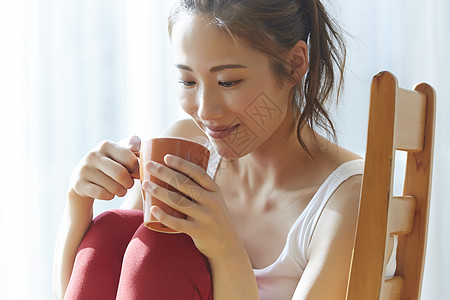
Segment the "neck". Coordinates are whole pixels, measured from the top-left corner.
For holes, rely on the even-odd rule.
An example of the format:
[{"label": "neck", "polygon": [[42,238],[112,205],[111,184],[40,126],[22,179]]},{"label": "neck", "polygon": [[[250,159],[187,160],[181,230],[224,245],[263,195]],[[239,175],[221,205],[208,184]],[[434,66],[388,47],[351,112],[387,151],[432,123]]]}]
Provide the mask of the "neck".
[{"label": "neck", "polygon": [[[297,131],[289,129],[290,124],[284,122],[276,132],[263,144],[256,150],[244,157],[230,162],[230,170],[239,178],[240,182],[245,182],[250,188],[254,187],[259,189],[261,187],[270,191],[281,190],[291,190],[298,189],[300,183],[306,187],[311,187],[314,177],[304,170],[309,170],[318,163],[317,158],[309,155],[302,147],[297,138]],[[301,132],[302,139],[311,153],[321,153],[320,145],[323,138],[314,133],[309,127],[305,126]]]}]

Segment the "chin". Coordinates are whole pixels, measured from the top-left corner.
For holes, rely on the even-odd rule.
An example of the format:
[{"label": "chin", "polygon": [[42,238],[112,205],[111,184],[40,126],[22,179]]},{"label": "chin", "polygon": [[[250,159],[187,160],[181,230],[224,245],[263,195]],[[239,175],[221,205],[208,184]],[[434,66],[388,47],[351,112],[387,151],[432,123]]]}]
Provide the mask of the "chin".
[{"label": "chin", "polygon": [[241,158],[247,155],[252,152],[255,148],[256,145],[249,145],[234,143],[229,143],[228,141],[224,140],[220,140],[210,139],[210,141],[214,148],[217,153],[223,158],[232,160]]}]

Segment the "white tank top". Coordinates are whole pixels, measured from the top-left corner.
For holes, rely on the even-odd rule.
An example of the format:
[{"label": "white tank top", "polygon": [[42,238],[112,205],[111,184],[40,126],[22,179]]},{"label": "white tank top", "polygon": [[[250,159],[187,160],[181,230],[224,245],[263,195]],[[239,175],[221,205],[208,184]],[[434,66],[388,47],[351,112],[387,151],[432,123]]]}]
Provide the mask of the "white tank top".
[{"label": "white tank top", "polygon": [[[331,173],[318,190],[292,226],[287,236],[285,245],[280,255],[274,263],[262,269],[253,269],[257,282],[261,300],[280,300],[291,299],[309,259],[307,254],[309,245],[320,216],[330,198],[338,187],[346,180],[355,175],[359,175],[363,174],[364,166],[364,159],[358,159],[344,163]],[[220,156],[214,151],[212,147],[208,147],[211,151],[210,163],[208,167],[208,174],[214,178],[218,168],[220,160]],[[394,250],[386,268],[386,276],[390,277],[394,274],[396,265],[395,254],[395,246]]]}]

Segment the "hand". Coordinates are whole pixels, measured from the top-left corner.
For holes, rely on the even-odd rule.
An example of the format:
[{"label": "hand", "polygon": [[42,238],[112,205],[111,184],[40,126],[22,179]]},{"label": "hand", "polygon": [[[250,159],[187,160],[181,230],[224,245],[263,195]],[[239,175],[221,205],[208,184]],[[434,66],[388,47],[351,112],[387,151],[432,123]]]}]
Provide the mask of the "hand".
[{"label": "hand", "polygon": [[117,144],[109,141],[104,141],[91,151],[84,156],[75,169],[71,177],[69,188],[69,195],[74,193],[83,198],[109,200],[113,199],[116,195],[120,197],[124,196],[127,192],[134,184],[133,176],[139,171],[139,165],[137,156],[140,149],[140,140],[138,136],[134,136]]},{"label": "hand", "polygon": [[227,255],[235,249],[241,249],[241,243],[235,228],[229,217],[227,208],[222,196],[220,189],[211,177],[202,168],[195,164],[173,155],[166,155],[164,159],[168,167],[153,161],[146,163],[145,167],[152,175],[169,184],[182,193],[190,197],[193,201],[174,192],[168,190],[147,180],[143,182],[143,189],[171,207],[187,215],[186,219],[179,218],[169,215],[157,206],[152,206],[151,212],[161,223],[175,230],[188,234],[193,240],[198,250],[210,259],[218,258]]}]

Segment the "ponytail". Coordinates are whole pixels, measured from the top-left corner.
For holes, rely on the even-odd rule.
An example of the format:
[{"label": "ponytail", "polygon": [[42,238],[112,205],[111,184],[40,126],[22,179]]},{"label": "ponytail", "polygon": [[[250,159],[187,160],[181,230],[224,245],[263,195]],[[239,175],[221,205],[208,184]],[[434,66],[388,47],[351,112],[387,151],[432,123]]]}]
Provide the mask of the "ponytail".
[{"label": "ponytail", "polygon": [[336,131],[325,106],[335,89],[336,76],[335,65],[338,70],[339,79],[336,98],[339,98],[340,93],[343,86],[343,76],[346,59],[346,47],[342,35],[337,28],[339,28],[334,21],[328,15],[322,3],[318,0],[299,0],[300,4],[300,9],[303,9],[308,21],[307,29],[309,32],[308,36],[309,52],[309,70],[305,77],[303,88],[299,93],[304,95],[304,103],[297,126],[297,134],[300,144],[307,150],[305,145],[300,136],[301,129],[307,124],[313,129],[316,124],[323,129],[336,140]]}]

